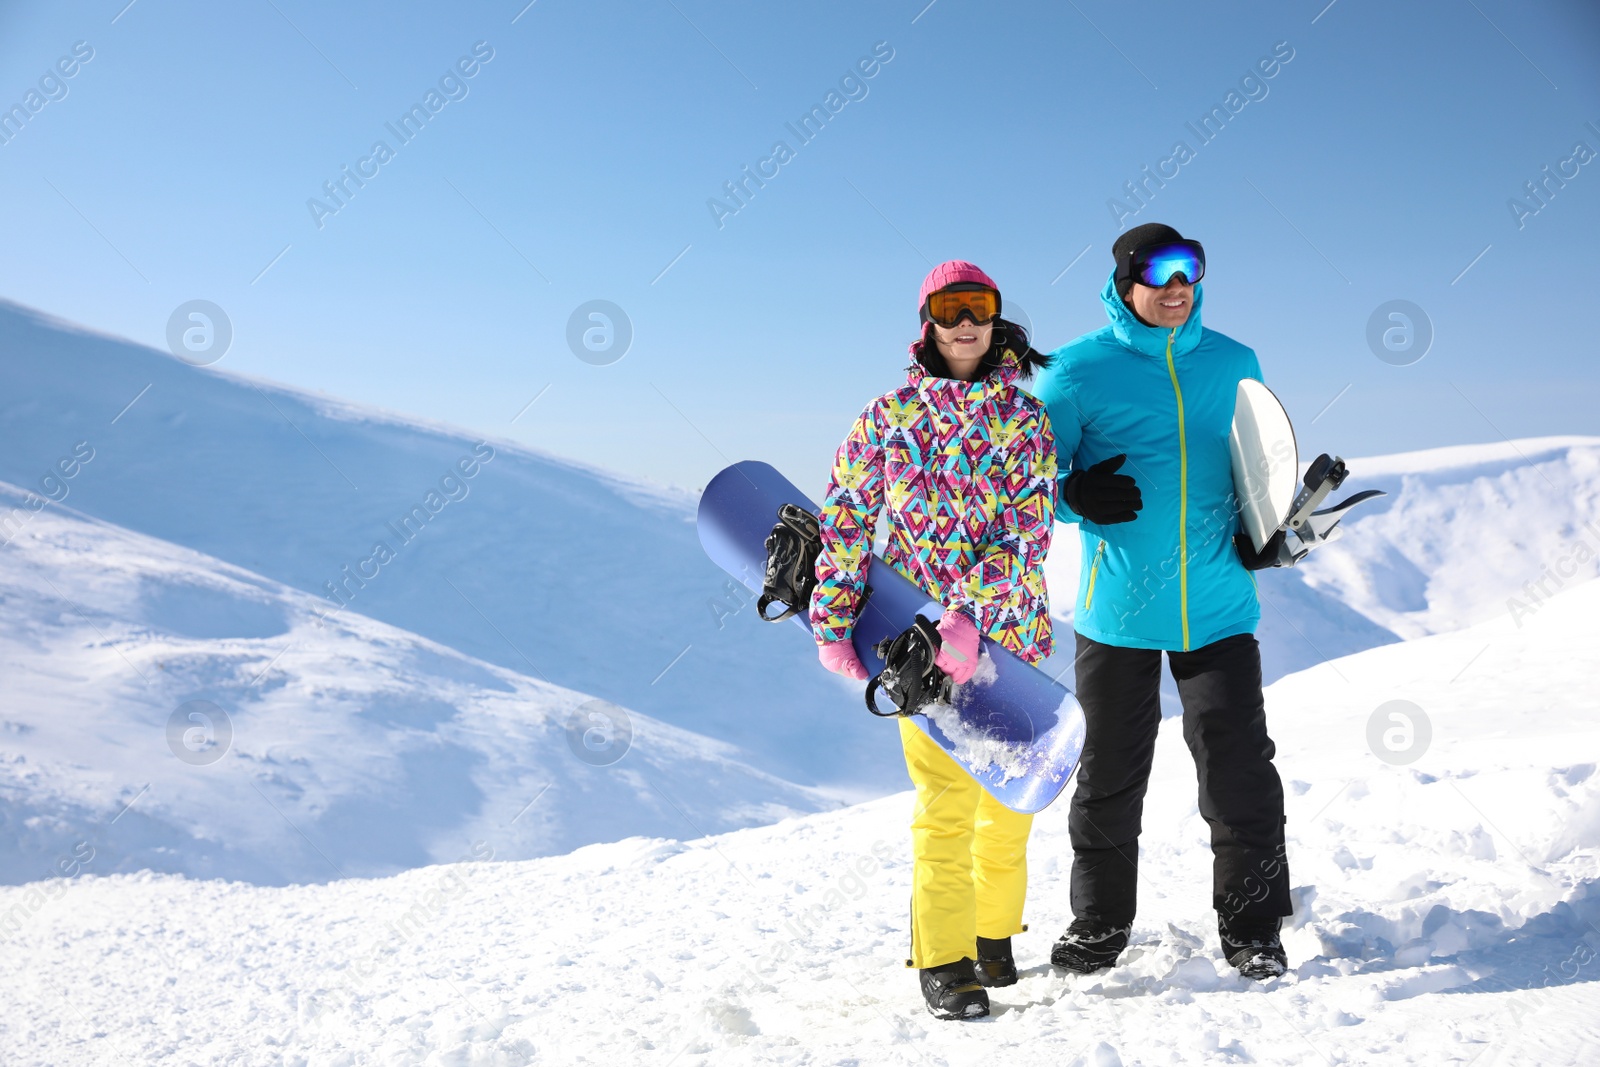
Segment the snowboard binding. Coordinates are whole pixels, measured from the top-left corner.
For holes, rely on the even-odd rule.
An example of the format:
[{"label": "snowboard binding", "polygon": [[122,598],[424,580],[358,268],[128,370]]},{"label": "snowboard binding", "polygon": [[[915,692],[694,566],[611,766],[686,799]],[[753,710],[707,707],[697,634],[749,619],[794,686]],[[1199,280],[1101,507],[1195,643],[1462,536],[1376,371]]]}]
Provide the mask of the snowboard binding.
[{"label": "snowboard binding", "polygon": [[[762,593],[758,600],[758,615],[766,622],[780,622],[808,608],[812,593],[817,583],[815,572],[817,558],[821,549],[819,520],[814,514],[796,505],[785,503],[778,508],[778,521],[764,542],[767,554]],[[766,609],[775,602],[786,608],[781,615],[769,616]]]},{"label": "snowboard binding", "polygon": [[1315,548],[1338,539],[1344,532],[1339,523],[1351,509],[1363,502],[1386,494],[1380,490],[1365,490],[1329,507],[1318,510],[1319,505],[1346,480],[1348,470],[1342,458],[1324,453],[1310,464],[1282,527],[1293,537],[1285,535],[1274,566],[1283,567],[1294,566]]},{"label": "snowboard binding", "polygon": [[[872,650],[886,663],[884,669],[868,683],[865,699],[868,710],[879,717],[905,717],[922,713],[922,708],[935,703],[949,703],[953,687],[952,679],[935,665],[942,641],[937,629],[925,616],[917,613],[913,626],[896,636],[882,639]],[[894,705],[892,710],[880,712],[874,697],[880,691],[887,695]]]}]

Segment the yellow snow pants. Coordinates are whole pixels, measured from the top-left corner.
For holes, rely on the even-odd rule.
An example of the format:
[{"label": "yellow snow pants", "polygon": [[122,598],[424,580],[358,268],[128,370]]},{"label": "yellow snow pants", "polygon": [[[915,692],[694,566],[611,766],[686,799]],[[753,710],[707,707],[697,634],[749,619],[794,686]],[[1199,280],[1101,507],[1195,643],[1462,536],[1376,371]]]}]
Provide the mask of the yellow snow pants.
[{"label": "yellow snow pants", "polygon": [[995,800],[931,738],[905,718],[898,722],[908,771],[916,789],[916,809],[911,825],[914,857],[911,917],[911,966],[920,969],[941,966],[965,958],[976,959],[976,936],[999,940],[1021,933],[1027,879],[1026,846],[1034,816],[1018,814]]}]

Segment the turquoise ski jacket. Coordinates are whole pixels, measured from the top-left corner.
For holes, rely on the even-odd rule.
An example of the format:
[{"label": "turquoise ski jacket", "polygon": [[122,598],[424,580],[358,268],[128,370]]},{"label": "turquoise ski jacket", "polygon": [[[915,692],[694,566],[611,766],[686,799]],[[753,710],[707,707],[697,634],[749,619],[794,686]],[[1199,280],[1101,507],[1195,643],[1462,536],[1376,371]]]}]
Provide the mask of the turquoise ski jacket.
[{"label": "turquoise ski jacket", "polygon": [[1262,376],[1255,351],[1201,325],[1203,286],[1195,285],[1193,309],[1185,325],[1171,330],[1142,324],[1118,297],[1113,277],[1100,293],[1112,323],[1057,350],[1032,391],[1046,406],[1054,430],[1061,478],[1124,452],[1128,457],[1120,472],[1134,477],[1142,493],[1143,507],[1134,521],[1103,526],[1081,519],[1058,493],[1057,519],[1081,524],[1081,570],[1074,629],[1091,639],[1116,646],[1169,650],[1193,650],[1232,635],[1254,632],[1261,615],[1255,580],[1238,558],[1231,539],[1241,526],[1232,475],[1229,440],[1238,381]]}]

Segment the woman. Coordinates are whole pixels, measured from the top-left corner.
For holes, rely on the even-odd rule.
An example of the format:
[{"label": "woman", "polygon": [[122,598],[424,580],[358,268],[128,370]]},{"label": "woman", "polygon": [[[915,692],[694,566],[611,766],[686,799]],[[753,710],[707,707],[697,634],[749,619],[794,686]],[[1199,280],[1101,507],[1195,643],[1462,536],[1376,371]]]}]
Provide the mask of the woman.
[{"label": "woman", "polygon": [[[959,684],[969,680],[978,663],[981,632],[1030,663],[1045,658],[1053,647],[1043,570],[1056,500],[1056,453],[1045,408],[1015,383],[1046,363],[1020,327],[999,317],[1001,295],[992,279],[972,263],[952,260],[934,269],[923,282],[919,301],[924,333],[914,345],[906,385],[869,403],[838,451],[820,519],[822,545],[809,617],[827,669],[858,680],[869,677],[851,642],[879,513],[886,504],[890,528],[885,560],[943,605],[937,666]],[[1025,850],[1032,819],[1001,806],[911,720],[900,719],[900,734],[918,803],[912,826],[914,861],[910,966],[918,967],[928,1011],[943,1019],[987,1016],[987,986],[1011,985],[1017,978],[1009,938],[1020,931],[1026,884]]]}]

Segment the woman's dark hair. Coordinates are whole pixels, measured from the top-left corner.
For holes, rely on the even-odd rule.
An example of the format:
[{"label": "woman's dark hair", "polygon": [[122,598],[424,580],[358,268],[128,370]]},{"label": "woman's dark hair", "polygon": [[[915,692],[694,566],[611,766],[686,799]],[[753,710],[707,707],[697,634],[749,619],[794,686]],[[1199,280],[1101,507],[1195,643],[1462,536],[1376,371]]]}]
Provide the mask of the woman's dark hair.
[{"label": "woman's dark hair", "polygon": [[[1050,364],[1050,356],[1031,348],[1027,331],[1019,325],[996,315],[990,347],[980,363],[976,379],[986,378],[1000,366],[1006,350],[1011,349],[1018,353],[1020,377],[1026,379]],[[953,377],[946,361],[936,343],[933,322],[924,324],[922,339],[911,346],[913,357],[928,373],[937,377]]]}]

